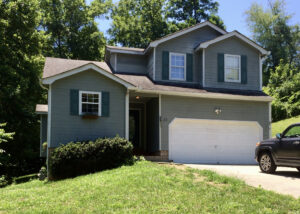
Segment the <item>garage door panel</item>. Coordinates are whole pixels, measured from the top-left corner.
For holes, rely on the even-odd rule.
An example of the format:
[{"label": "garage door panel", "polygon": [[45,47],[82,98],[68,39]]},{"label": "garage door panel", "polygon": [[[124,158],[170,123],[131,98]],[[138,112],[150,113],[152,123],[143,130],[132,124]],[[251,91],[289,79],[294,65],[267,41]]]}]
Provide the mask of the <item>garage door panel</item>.
[{"label": "garage door panel", "polygon": [[176,162],[193,163],[238,164],[251,164],[255,163],[253,159],[254,155],[255,145],[257,141],[261,140],[262,136],[262,128],[255,122],[248,121],[244,122],[238,121],[210,120],[187,119],[177,118],[169,125],[169,147],[170,159]]}]

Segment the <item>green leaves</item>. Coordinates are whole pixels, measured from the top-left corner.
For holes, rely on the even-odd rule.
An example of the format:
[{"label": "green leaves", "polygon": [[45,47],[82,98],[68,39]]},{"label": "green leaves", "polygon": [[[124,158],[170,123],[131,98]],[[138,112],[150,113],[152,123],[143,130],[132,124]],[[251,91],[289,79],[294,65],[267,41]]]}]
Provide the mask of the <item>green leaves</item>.
[{"label": "green leaves", "polygon": [[117,5],[114,6],[112,12],[111,17],[113,21],[111,28],[109,29],[109,33],[111,37],[111,42],[117,44],[121,44],[122,46],[135,47],[145,48],[150,42],[165,35],[169,32],[168,30],[166,16],[165,18],[163,8],[165,5],[165,0],[120,0]]},{"label": "green leaves", "polygon": [[96,0],[92,2],[91,6],[86,5],[85,0],[66,0],[62,1],[58,0],[40,0],[41,9],[43,14],[42,19],[41,26],[47,37],[47,46],[44,50],[46,56],[87,60],[102,60],[104,56],[104,49],[106,41],[102,32],[100,32],[95,21],[95,18],[105,15],[111,7],[111,0]]}]

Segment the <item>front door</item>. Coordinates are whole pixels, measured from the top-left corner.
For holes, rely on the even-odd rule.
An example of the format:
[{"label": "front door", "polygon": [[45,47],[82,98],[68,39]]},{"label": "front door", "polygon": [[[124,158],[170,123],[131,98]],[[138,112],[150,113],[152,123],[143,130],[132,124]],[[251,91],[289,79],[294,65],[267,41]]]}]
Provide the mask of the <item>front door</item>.
[{"label": "front door", "polygon": [[138,110],[130,110],[129,115],[129,139],[131,143],[132,141],[133,147],[134,145],[134,150],[137,151],[139,150],[140,140],[140,111]]}]

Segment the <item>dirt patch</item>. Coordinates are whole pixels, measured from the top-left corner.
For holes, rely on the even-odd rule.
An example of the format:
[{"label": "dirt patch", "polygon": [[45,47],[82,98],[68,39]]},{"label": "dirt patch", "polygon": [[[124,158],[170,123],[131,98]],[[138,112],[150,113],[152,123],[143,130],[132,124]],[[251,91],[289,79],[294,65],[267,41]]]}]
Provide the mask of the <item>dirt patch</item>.
[{"label": "dirt patch", "polygon": [[[197,183],[200,182],[205,182],[207,184],[212,186],[221,188],[228,185],[229,184],[217,183],[211,181],[207,181],[205,176],[202,176],[195,172],[191,174],[193,174],[194,178],[193,182]],[[188,168],[193,169],[187,166],[182,164],[168,163],[163,162],[159,162],[158,164],[167,166],[175,168],[181,170],[185,172],[185,174],[189,174],[189,172],[187,170]]]}]

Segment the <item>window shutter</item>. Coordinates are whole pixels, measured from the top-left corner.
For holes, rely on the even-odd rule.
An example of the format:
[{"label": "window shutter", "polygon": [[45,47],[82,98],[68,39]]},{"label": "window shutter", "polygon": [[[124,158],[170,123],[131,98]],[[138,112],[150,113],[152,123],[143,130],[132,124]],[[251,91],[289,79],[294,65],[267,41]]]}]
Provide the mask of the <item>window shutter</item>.
[{"label": "window shutter", "polygon": [[224,82],[224,72],[225,74],[224,65],[224,54],[222,53],[218,53],[218,59],[217,57],[218,65],[218,82]]},{"label": "window shutter", "polygon": [[162,54],[162,79],[164,80],[168,80],[169,78],[169,52],[165,51],[163,51]]},{"label": "window shutter", "polygon": [[101,95],[102,98],[101,103],[102,107],[101,105],[101,116],[106,117],[110,116],[109,115],[109,107],[110,101],[109,96],[109,92],[105,92],[103,91]]},{"label": "window shutter", "polygon": [[79,90],[75,89],[71,89],[70,92],[70,114],[73,115],[79,115]]},{"label": "window shutter", "polygon": [[241,83],[243,84],[247,84],[247,57],[246,55],[242,55],[241,58]]},{"label": "window shutter", "polygon": [[188,54],[190,53],[186,54],[186,60],[187,58],[186,63],[187,61],[186,69],[186,73],[187,71],[186,75],[187,75],[186,79],[188,82],[192,82],[193,80],[193,54]]}]

